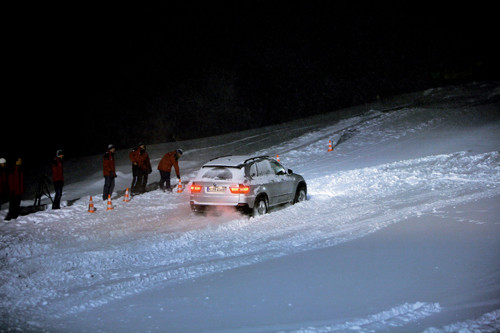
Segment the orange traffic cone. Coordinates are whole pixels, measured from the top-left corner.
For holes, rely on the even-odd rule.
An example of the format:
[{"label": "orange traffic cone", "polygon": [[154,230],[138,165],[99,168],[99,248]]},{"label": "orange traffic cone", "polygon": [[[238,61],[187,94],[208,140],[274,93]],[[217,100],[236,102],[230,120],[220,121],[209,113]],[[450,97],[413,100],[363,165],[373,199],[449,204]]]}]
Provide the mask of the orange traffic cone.
[{"label": "orange traffic cone", "polygon": [[110,194],[108,194],[107,207],[106,211],[107,210],[111,210],[115,208],[112,206],[111,197],[110,199]]},{"label": "orange traffic cone", "polygon": [[123,201],[125,202],[129,202],[130,200],[129,188],[127,188],[125,193]]},{"label": "orange traffic cone", "polygon": [[277,161],[280,162],[280,159],[278,154],[276,155],[277,157]]},{"label": "orange traffic cone", "polygon": [[88,211],[90,213],[95,213],[95,210],[92,197],[91,195],[90,197]]},{"label": "orange traffic cone", "polygon": [[178,190],[177,188],[177,193],[181,193],[183,190],[181,180],[179,177]]},{"label": "orange traffic cone", "polygon": [[329,152],[333,151],[332,142],[333,141],[329,140],[328,149]]}]

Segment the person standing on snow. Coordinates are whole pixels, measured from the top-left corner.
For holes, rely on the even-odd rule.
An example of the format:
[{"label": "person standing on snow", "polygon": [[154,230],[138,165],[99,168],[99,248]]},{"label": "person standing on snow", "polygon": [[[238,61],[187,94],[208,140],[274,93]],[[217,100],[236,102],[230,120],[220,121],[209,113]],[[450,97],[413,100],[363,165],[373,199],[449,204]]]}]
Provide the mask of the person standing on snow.
[{"label": "person standing on snow", "polygon": [[138,146],[138,151],[135,155],[136,160],[138,167],[138,173],[137,186],[140,193],[144,193],[146,191],[146,187],[148,179],[148,175],[152,172],[152,169],[149,156],[146,150],[146,146],[142,143]]},{"label": "person standing on snow", "polygon": [[0,158],[0,210],[2,204],[7,202],[8,200],[9,193],[8,178],[7,166],[7,162],[5,158]]},{"label": "person standing on snow", "polygon": [[180,173],[179,168],[178,161],[183,153],[182,149],[176,149],[178,150],[166,153],[160,161],[157,167],[160,173],[160,189],[163,191],[167,190],[168,191],[172,191],[171,186],[170,179],[170,175],[172,166],[174,166],[176,173],[178,179],[180,179]]},{"label": "person standing on snow", "polygon": [[129,158],[132,163],[132,176],[131,191],[136,193],[137,189],[138,179],[139,174],[139,170],[137,158],[137,154],[139,153],[139,147],[137,146],[131,150],[129,154]]},{"label": "person standing on snow", "polygon": [[116,170],[115,166],[114,153],[116,149],[114,145],[110,144],[106,152],[103,157],[103,174],[105,181],[103,191],[103,200],[107,200],[108,196],[112,195],[115,186]]},{"label": "person standing on snow", "polygon": [[52,167],[51,165],[52,171],[52,179],[55,192],[54,203],[53,201],[52,209],[60,209],[60,204],[62,196],[63,188],[64,184],[63,167],[63,160],[64,154],[63,150],[58,150],[53,160]]},{"label": "person standing on snow", "polygon": [[19,216],[20,212],[20,206],[23,194],[24,194],[24,174],[23,169],[22,160],[19,156],[15,163],[15,165],[10,168],[8,177],[9,189],[9,211],[5,219],[7,221],[15,219]]}]

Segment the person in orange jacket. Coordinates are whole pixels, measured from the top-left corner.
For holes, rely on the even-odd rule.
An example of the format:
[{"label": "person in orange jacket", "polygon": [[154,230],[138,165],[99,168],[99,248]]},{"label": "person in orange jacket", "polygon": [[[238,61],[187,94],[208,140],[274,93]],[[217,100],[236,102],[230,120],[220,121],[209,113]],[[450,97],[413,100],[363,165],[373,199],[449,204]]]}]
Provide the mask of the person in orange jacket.
[{"label": "person in orange jacket", "polygon": [[148,179],[148,175],[152,172],[152,169],[149,156],[146,151],[146,147],[142,142],[139,146],[138,152],[136,155],[136,159],[138,166],[138,175],[137,184],[138,190],[142,193],[146,191],[146,187]]},{"label": "person in orange jacket", "polygon": [[21,157],[18,157],[16,161],[14,166],[11,167],[8,175],[9,191],[9,211],[5,219],[7,221],[12,219],[16,219],[20,214],[20,206],[23,194],[24,194],[24,175],[22,161]]},{"label": "person in orange jacket", "polygon": [[103,200],[107,200],[108,195],[112,195],[114,188],[115,184],[116,172],[114,156],[114,153],[116,149],[114,145],[110,144],[106,152],[103,157],[103,174],[105,181],[103,191]]},{"label": "person in orange jacket", "polygon": [[64,184],[63,165],[64,150],[57,150],[55,158],[54,156],[53,162],[51,167],[52,171],[52,178],[53,184],[55,191],[55,195],[52,207],[52,209],[60,209],[60,204],[62,196],[63,188]]},{"label": "person in orange jacket", "polygon": [[170,180],[170,176],[172,165],[174,168],[178,179],[180,179],[180,174],[178,162],[183,153],[182,149],[177,149],[177,150],[165,154],[158,164],[158,169],[160,173],[160,189],[163,191],[167,190],[168,191],[172,191],[171,186]]},{"label": "person in orange jacket", "polygon": [[131,191],[134,192],[137,190],[138,178],[140,172],[138,164],[138,160],[137,156],[139,153],[139,147],[137,146],[131,150],[129,154],[129,158],[132,163],[132,176]]},{"label": "person in orange jacket", "polygon": [[7,166],[7,162],[5,158],[0,158],[0,210],[2,205],[3,204],[7,202],[8,202],[9,193],[8,174]]}]

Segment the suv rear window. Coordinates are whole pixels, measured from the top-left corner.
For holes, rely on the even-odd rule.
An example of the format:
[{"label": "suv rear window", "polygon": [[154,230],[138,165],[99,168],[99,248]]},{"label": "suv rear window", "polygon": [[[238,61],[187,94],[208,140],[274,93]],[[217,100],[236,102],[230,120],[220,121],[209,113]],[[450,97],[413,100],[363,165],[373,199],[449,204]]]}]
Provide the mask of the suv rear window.
[{"label": "suv rear window", "polygon": [[205,168],[209,170],[204,170],[203,175],[202,173],[202,178],[206,178],[214,180],[230,180],[233,178],[233,174],[229,168],[223,167],[212,167],[208,168]]}]

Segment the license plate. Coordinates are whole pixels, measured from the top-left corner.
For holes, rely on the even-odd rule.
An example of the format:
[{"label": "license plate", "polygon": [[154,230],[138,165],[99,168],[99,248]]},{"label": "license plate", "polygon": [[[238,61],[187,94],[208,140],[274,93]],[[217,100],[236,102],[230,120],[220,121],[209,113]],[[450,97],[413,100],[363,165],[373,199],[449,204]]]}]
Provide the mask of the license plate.
[{"label": "license plate", "polygon": [[226,188],[225,186],[210,186],[208,187],[207,188],[207,192],[218,193],[225,192]]}]

